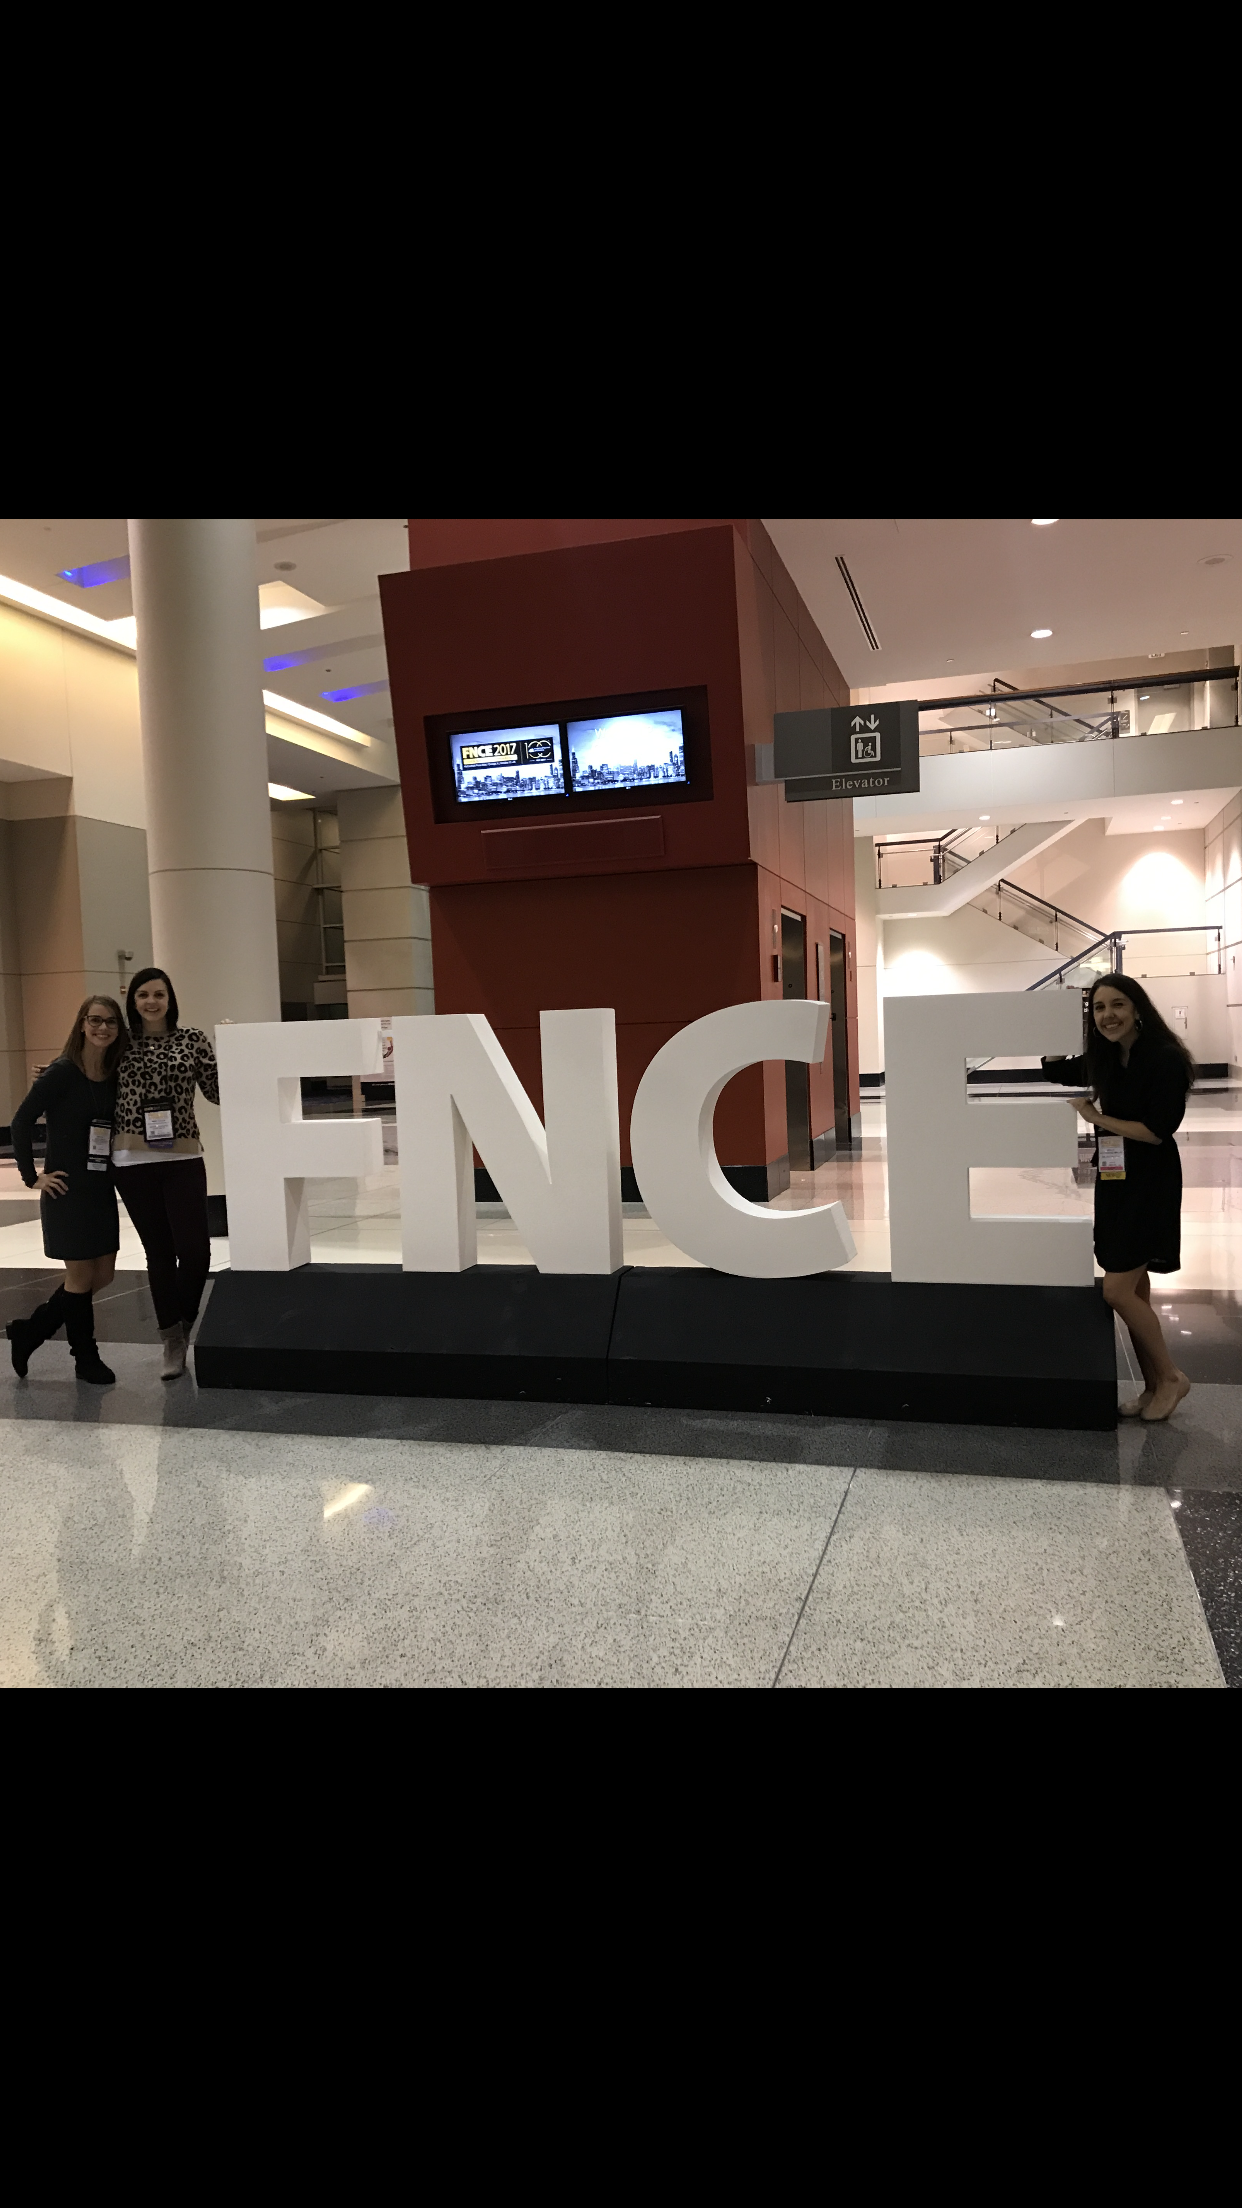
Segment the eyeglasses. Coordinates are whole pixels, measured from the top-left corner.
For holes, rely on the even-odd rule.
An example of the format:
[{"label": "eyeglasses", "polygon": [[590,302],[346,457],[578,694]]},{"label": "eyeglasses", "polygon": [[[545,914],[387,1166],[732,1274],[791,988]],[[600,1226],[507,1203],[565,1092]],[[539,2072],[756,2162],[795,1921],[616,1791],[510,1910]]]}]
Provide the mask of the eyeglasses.
[{"label": "eyeglasses", "polygon": [[117,1029],[119,1024],[113,1016],[104,1017],[87,1015],[85,1019],[85,1026],[106,1029]]}]

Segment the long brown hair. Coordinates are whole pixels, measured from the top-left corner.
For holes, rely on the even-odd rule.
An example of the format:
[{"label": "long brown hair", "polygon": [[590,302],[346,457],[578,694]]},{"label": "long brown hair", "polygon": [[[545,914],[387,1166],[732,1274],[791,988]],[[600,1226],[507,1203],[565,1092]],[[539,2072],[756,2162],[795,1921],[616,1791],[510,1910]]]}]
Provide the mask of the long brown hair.
[{"label": "long brown hair", "polygon": [[83,1071],[83,1022],[88,1012],[96,1005],[104,1005],[117,1019],[117,1034],[104,1052],[103,1067],[105,1079],[114,1072],[120,1059],[131,1046],[120,1005],[109,996],[92,993],[80,1005],[73,1027],[60,1055],[68,1059]]},{"label": "long brown hair", "polygon": [[1196,1071],[1195,1062],[1186,1044],[1167,1024],[1145,990],[1130,976],[1115,972],[1101,976],[1092,984],[1087,1001],[1088,1029],[1086,1056],[1088,1069],[1093,1086],[1097,1091],[1111,1069],[1120,1063],[1120,1046],[1103,1037],[1094,1023],[1095,994],[1106,985],[1128,998],[1134,1009],[1137,1021],[1137,1040],[1146,1045],[1172,1049],[1180,1055],[1184,1067],[1187,1090],[1192,1086]]}]

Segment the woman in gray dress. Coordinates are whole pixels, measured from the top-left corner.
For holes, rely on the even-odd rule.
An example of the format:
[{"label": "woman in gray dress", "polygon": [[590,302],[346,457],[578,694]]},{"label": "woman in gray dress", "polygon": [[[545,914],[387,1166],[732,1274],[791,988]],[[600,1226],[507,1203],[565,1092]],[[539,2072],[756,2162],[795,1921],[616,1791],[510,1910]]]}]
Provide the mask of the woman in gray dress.
[{"label": "woman in gray dress", "polygon": [[[112,1282],[119,1243],[119,1221],[111,1155],[117,1064],[130,1045],[118,1004],[109,997],[91,996],[83,1002],[60,1057],[39,1076],[12,1120],[14,1157],[25,1185],[38,1189],[45,1255],[65,1262],[65,1280],[28,1318],[13,1321],[6,1327],[15,1372],[24,1379],[32,1352],[64,1325],[79,1379],[99,1385],[113,1384],[116,1375],[101,1361],[94,1335],[93,1293]],[[43,1171],[37,1171],[33,1157],[33,1131],[41,1117],[47,1120],[47,1143]]]}]

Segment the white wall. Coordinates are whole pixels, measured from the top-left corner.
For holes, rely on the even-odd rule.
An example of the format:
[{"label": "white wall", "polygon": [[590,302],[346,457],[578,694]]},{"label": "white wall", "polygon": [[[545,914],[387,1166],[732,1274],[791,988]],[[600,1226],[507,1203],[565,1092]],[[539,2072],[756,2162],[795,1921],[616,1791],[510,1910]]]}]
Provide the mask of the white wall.
[{"label": "white wall", "polygon": [[859,1073],[878,1073],[884,1070],[884,1061],[879,977],[883,970],[883,931],[875,916],[876,893],[874,843],[870,837],[854,838],[855,870],[855,970],[858,1016]]},{"label": "white wall", "polygon": [[1242,1070],[1242,797],[1235,796],[1208,826],[1205,844],[1205,917],[1223,927],[1224,965],[1231,1048],[1228,1055],[1235,1070]]},{"label": "white wall", "polygon": [[941,920],[899,920],[883,922],[884,954],[880,994],[916,995],[980,991],[1025,990],[1059,963],[1057,953],[969,906]]},{"label": "white wall", "polygon": [[[1205,833],[1203,826],[1170,833],[1107,833],[1104,819],[1085,820],[1052,847],[1005,873],[1007,879],[1105,931],[1114,928],[1198,927],[1207,919],[1204,889]],[[1143,946],[1136,945],[1126,964],[1140,972]]]},{"label": "white wall", "polygon": [[[4,786],[7,817],[31,818],[65,811],[130,827],[146,828],[136,666],[132,656],[19,610],[0,605],[0,781]],[[45,785],[48,804],[41,804],[40,780],[48,775],[72,780],[68,801]]]},{"label": "white wall", "polygon": [[411,883],[401,792],[395,788],[372,791],[344,790],[337,794],[349,1011],[352,1018],[380,1015],[431,1014],[434,1008],[428,891]]}]

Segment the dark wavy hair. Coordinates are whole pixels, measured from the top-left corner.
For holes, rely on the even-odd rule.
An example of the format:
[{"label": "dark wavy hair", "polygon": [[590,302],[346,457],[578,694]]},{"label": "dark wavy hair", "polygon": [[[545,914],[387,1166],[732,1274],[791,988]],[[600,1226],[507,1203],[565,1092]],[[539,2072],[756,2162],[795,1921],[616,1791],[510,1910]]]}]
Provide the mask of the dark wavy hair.
[{"label": "dark wavy hair", "polygon": [[1184,1062],[1187,1088],[1191,1086],[1196,1071],[1194,1059],[1183,1041],[1169,1027],[1141,985],[1129,976],[1119,973],[1101,975],[1093,984],[1087,998],[1088,1028],[1085,1056],[1092,1085],[1098,1094],[1101,1083],[1118,1063],[1120,1047],[1101,1034],[1094,1021],[1094,1001],[1098,989],[1107,986],[1126,996],[1134,1007],[1139,1024],[1138,1042],[1145,1047],[1168,1047],[1176,1051]]},{"label": "dark wavy hair", "polygon": [[118,1023],[116,1035],[104,1051],[103,1060],[104,1077],[108,1079],[115,1070],[120,1059],[130,1047],[130,1039],[126,1031],[120,1006],[109,996],[94,993],[83,1000],[75,1017],[74,1025],[61,1053],[62,1057],[68,1059],[83,1072],[83,1020],[94,1005],[103,1005],[114,1015]]},{"label": "dark wavy hair", "polygon": [[177,1028],[179,1014],[176,994],[170,978],[165,971],[152,966],[141,970],[134,974],[129,984],[126,1000],[126,1012],[130,1033],[134,1038],[141,1039],[143,1032],[142,1019],[135,1006],[136,991],[153,979],[160,979],[165,983],[168,993],[169,1005],[165,1026],[170,1034]]}]

